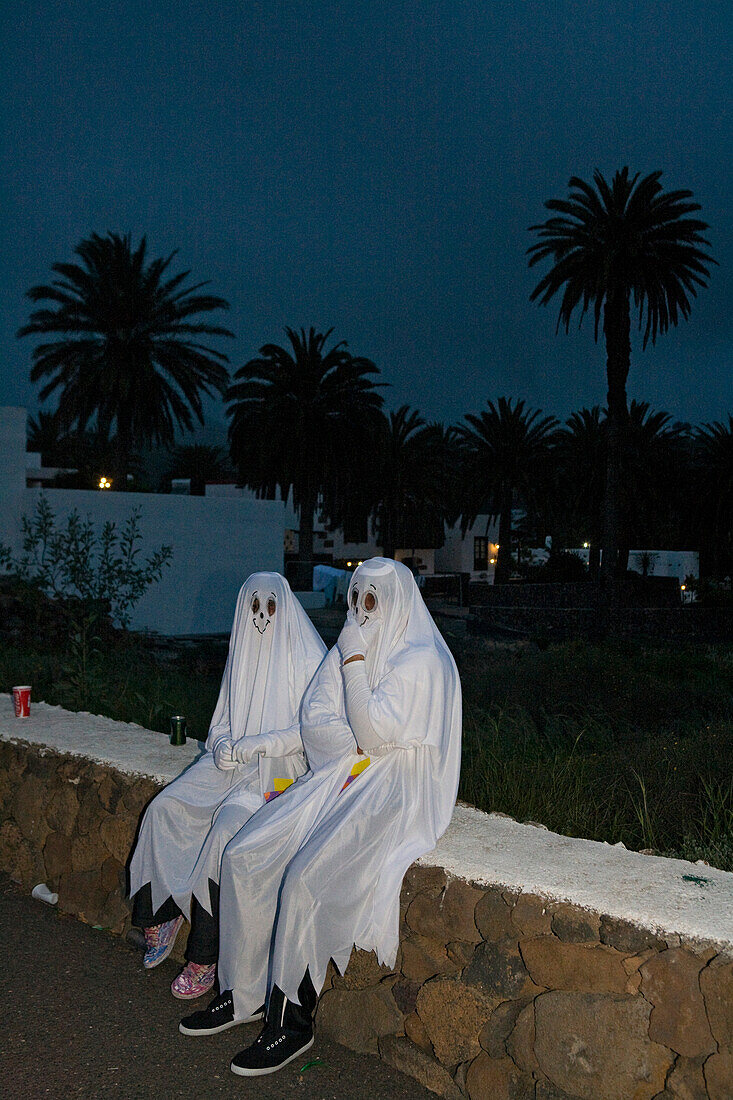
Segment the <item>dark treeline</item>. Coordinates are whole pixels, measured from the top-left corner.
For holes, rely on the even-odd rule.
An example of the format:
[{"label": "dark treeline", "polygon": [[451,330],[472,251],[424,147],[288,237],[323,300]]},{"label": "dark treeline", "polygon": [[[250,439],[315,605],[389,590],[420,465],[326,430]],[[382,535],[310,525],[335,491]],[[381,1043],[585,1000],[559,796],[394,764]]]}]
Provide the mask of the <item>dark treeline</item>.
[{"label": "dark treeline", "polygon": [[[703,572],[721,578],[733,570],[733,417],[692,427],[627,396],[632,313],[638,319],[643,347],[690,315],[691,301],[706,282],[712,260],[690,191],[663,191],[658,171],[641,178],[624,168],[609,182],[597,171],[591,184],[573,176],[567,198],[547,200],[548,220],[531,228],[537,240],[529,249],[529,265],[551,262],[531,295],[541,305],[559,299],[558,327],[568,328],[572,316],[593,313],[595,338],[606,348],[607,405],[580,409],[563,423],[522,400],[500,397],[451,426],[430,422],[408,405],[385,413],[379,368],[318,329],[286,329],[286,343],[265,345],[229,379],[227,356],[211,344],[234,334],[208,318],[229,304],[169,269],[174,257],[147,260],[145,237],[134,249],[129,236],[93,234],[75,249],[78,262],[53,264],[54,281],[27,291],[36,308],[18,335],[42,338],[33,351],[32,380],[42,383],[40,399],[58,398],[55,413],[41,413],[31,426],[30,447],[41,452],[46,463],[77,470],[65,484],[92,485],[111,472],[115,489],[148,487],[139,457],[142,447],[166,447],[170,456],[165,478],[189,477],[194,492],[203,492],[206,481],[233,477],[262,495],[291,494],[300,515],[300,555],[304,577],[313,559],[314,516],[354,538],[363,537],[370,523],[386,555],[399,548],[439,546],[446,523],[461,521],[465,530],[483,513],[499,517],[498,583],[511,579],[515,544],[540,545],[551,535],[553,549],[590,544],[590,574],[609,584],[626,572],[629,548],[700,549]],[[176,446],[177,435],[203,423],[203,398],[219,395],[227,402],[228,447]]]}]

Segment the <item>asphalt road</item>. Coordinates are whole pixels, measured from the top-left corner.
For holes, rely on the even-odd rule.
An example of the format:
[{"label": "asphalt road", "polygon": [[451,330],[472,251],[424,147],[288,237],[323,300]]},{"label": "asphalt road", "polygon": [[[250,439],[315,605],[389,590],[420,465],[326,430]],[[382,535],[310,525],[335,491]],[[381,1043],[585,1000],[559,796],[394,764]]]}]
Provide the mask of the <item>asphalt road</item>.
[{"label": "asphalt road", "polygon": [[[428,1100],[435,1095],[370,1055],[360,1055],[318,1037],[315,1046],[303,1057],[273,1076],[251,1080],[235,1077],[228,1068],[231,1057],[256,1037],[257,1025],[241,1026],[214,1037],[195,1039],[182,1036],[176,1026],[189,1009],[173,999],[168,988],[179,967],[168,961],[150,973],[142,970],[140,954],[119,938],[62,915],[24,893],[4,876],[0,876],[0,933],[4,956],[2,1020],[0,1027],[0,1097],[16,1100],[75,1097],[135,1100],[186,1097],[195,1100],[219,1097],[244,1097],[253,1100]],[[318,1058],[322,1063],[300,1072],[305,1062]]]}]

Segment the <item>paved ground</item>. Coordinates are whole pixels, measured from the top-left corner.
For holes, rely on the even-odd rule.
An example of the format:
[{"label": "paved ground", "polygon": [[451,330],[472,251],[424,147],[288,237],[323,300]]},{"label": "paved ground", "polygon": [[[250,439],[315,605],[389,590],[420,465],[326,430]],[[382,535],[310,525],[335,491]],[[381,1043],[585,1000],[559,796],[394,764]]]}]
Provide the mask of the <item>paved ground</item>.
[{"label": "paved ground", "polygon": [[[183,1097],[200,1100],[216,1097],[244,1097],[259,1100],[428,1100],[432,1095],[411,1079],[391,1070],[373,1056],[356,1054],[319,1038],[306,1056],[272,1077],[250,1080],[235,1077],[228,1068],[232,1055],[256,1038],[256,1025],[243,1026],[207,1039],[185,1038],[176,1029],[184,1009],[171,997],[168,986],[177,972],[177,964],[167,963],[147,974],[142,968],[139,954],[120,939],[62,915],[25,894],[4,876],[0,876],[0,932],[4,948],[3,1007],[0,1029],[0,1096],[26,1099],[74,1097],[137,1100]],[[322,1064],[300,1072],[304,1062],[320,1057]]]}]

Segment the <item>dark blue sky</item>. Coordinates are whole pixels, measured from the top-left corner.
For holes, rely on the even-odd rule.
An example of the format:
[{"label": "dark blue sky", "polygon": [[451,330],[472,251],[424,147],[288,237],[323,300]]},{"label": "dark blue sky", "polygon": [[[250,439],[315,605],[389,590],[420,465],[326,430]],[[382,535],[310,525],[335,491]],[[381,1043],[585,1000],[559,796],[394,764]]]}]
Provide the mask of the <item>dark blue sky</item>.
[{"label": "dark blue sky", "polygon": [[[390,383],[387,404],[412,403],[428,416],[454,420],[498,394],[518,396],[559,415],[605,398],[603,346],[592,344],[591,328],[555,336],[556,311],[527,301],[536,277],[526,269],[527,226],[543,218],[543,199],[565,193],[570,174],[610,173],[625,164],[643,173],[662,167],[667,188],[690,187],[702,205],[718,267],[688,322],[643,353],[635,341],[629,392],[690,421],[721,417],[733,407],[730,161],[733,6],[728,2],[479,2],[412,0],[162,2],[158,0],[39,0],[35,5],[3,5],[3,140],[0,187],[0,403],[36,405],[28,374],[32,342],[13,335],[27,316],[26,287],[48,279],[51,262],[70,259],[73,247],[92,230],[147,233],[153,254],[180,248],[179,262],[231,301],[232,368],[242,365],[263,342],[281,338],[283,325],[333,327],[355,353],[373,357]],[[224,419],[219,405],[210,420]]]}]

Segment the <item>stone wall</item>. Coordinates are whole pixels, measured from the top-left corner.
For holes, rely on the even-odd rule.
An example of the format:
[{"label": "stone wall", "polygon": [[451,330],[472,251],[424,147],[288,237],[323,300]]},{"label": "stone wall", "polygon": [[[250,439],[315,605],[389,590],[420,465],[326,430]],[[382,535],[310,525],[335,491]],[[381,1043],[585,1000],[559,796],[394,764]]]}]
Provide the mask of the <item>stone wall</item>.
[{"label": "stone wall", "polygon": [[[401,897],[401,942],[395,969],[380,967],[373,955],[356,951],[344,976],[331,971],[318,1007],[318,1027],[352,1049],[373,1052],[448,1100],[729,1100],[733,1094],[733,957],[714,947],[656,935],[629,923],[568,904],[449,877],[442,868],[416,865],[407,873]],[[125,867],[141,811],[160,783],[36,746],[0,741],[0,867],[28,889],[41,880],[59,892],[59,908],[90,923],[123,934],[129,926],[129,910],[124,898]]]}]

